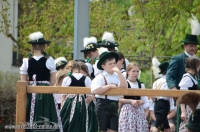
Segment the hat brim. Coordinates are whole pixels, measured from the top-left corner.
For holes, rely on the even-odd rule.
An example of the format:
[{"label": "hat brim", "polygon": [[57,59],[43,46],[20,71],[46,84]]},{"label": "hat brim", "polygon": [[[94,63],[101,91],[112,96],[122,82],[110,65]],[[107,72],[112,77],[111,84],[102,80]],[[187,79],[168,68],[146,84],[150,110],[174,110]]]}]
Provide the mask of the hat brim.
[{"label": "hat brim", "polygon": [[100,70],[105,70],[102,68],[102,64],[107,58],[111,57],[114,57],[117,64],[119,58],[118,54],[114,52],[109,52],[109,53],[105,55],[99,60],[97,64],[97,68]]},{"label": "hat brim", "polygon": [[39,42],[35,41],[28,41],[29,44],[34,44],[32,45],[36,44],[41,45],[46,44],[48,44],[52,41],[43,40],[45,41],[37,41]]},{"label": "hat brim", "polygon": [[65,67],[67,65],[67,61],[66,63],[63,63],[63,64],[56,67],[56,70],[58,70]]},{"label": "hat brim", "polygon": [[192,41],[182,40],[181,42],[185,43],[186,44],[196,44],[196,45],[200,44],[200,42],[196,41]]},{"label": "hat brim", "polygon": [[97,51],[97,47],[94,48],[88,49],[79,50],[81,51],[79,52],[83,52],[90,51],[96,49]]}]

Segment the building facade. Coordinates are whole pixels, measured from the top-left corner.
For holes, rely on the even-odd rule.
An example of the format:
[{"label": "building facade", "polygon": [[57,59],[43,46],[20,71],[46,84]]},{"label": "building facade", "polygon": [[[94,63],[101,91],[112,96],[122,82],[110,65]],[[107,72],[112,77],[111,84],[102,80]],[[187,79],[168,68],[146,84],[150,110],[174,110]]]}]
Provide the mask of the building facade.
[{"label": "building facade", "polygon": [[[19,72],[19,66],[17,66],[15,61],[19,60],[18,59],[18,55],[16,51],[14,54],[13,50],[13,46],[16,45],[11,39],[7,37],[2,33],[0,33],[0,71],[9,72]],[[10,24],[11,26],[9,30],[9,33],[12,34],[15,39],[17,39],[18,33],[17,29],[18,17],[18,0],[8,0],[10,7],[8,11],[8,14],[11,14],[8,16],[8,20],[10,20]],[[0,2],[0,6],[0,10],[2,10],[2,6],[1,4],[5,4],[2,2]],[[2,21],[3,20],[0,14],[0,21]],[[0,24],[2,24],[1,22]]]}]

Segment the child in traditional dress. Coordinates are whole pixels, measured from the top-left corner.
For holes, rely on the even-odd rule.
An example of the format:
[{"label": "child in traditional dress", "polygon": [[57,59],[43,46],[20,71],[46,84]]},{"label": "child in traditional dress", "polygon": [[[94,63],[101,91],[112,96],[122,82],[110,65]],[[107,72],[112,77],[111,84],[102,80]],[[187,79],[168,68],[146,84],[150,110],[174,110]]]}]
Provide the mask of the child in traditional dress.
[{"label": "child in traditional dress", "polygon": [[[182,79],[181,80],[179,84],[180,88],[180,90],[198,90],[198,81],[197,81],[199,77],[198,74],[198,72],[200,68],[200,62],[199,58],[195,57],[191,57],[193,56],[189,57],[186,61],[186,74],[184,74]],[[192,111],[188,105],[186,106],[185,104],[181,104],[180,106],[181,108],[181,119],[183,120],[180,125],[179,130],[181,132],[187,132],[186,123],[187,125],[188,121],[189,117],[192,112]],[[199,104],[197,108],[200,108],[200,104]]]},{"label": "child in traditional dress", "polygon": [[[64,104],[64,105],[61,110],[61,115],[63,127],[63,131],[66,132],[87,132],[88,130],[88,114],[85,100],[85,96],[82,94],[66,94],[68,95],[63,95],[63,99],[65,99]],[[64,78],[62,85],[62,86],[66,87],[71,86],[86,87],[90,87],[91,85],[91,80],[88,76],[84,76],[81,72],[80,74],[81,67],[77,62],[73,62],[73,64],[71,68],[72,72],[72,74]]]},{"label": "child in traditional dress", "polygon": [[[168,121],[170,128],[172,132],[175,132],[175,119],[174,119],[176,114],[174,102],[174,99],[172,98],[170,98],[170,111],[167,116]],[[150,119],[151,117],[150,124],[150,128],[151,126],[150,131],[151,132],[153,131],[153,127],[155,127],[155,123],[156,119],[154,112],[155,101],[154,101],[150,99],[149,102],[150,108],[149,106],[150,114]]]},{"label": "child in traditional dress", "polygon": [[[154,111],[155,119],[155,126],[153,128],[152,132],[158,132],[158,129],[162,130],[160,131],[171,132],[167,116],[170,111],[170,97],[160,96],[158,97],[152,97],[152,99],[155,103]],[[158,79],[153,83],[153,88],[151,89],[164,90],[169,90],[169,89],[166,82],[166,72],[169,65],[169,63],[168,62],[164,62],[159,65],[160,72],[158,73],[163,75],[162,76],[162,77]]]},{"label": "child in traditional dress", "polygon": [[[149,105],[147,96],[124,96],[124,98],[120,98],[119,101],[122,105],[119,117],[119,127],[118,131],[121,132],[149,132],[149,130],[147,118],[149,111]],[[129,64],[126,71],[128,76],[127,79],[128,88],[141,89],[145,89],[144,83],[143,85],[142,83],[137,80],[139,73],[139,71],[140,69],[138,64],[134,62],[130,63]]]},{"label": "child in traditional dress", "polygon": [[[61,86],[64,78],[67,76],[65,72],[61,70],[62,71],[57,71],[56,76],[56,81],[54,86]],[[54,94],[54,98],[55,97],[58,104],[59,110],[61,108],[62,94]]]},{"label": "child in traditional dress", "polygon": [[[61,75],[61,73],[63,73],[67,75],[68,73],[65,67],[67,65],[67,61],[65,57],[59,57],[55,59],[56,68],[57,72],[56,75],[56,80],[57,82],[55,83],[58,83],[54,85],[57,86],[61,86],[63,78],[61,76],[62,79],[59,80],[61,81],[57,80],[58,79],[59,79]],[[54,96],[58,104],[59,110],[61,106],[62,97],[61,94],[54,94]]]},{"label": "child in traditional dress", "polygon": [[[40,32],[35,32],[29,35],[29,37],[30,41],[28,43],[32,45],[32,53],[29,54],[28,57],[23,59],[23,63],[21,67],[20,68],[21,80],[24,81],[29,81],[29,85],[47,86],[54,85],[55,81],[56,67],[53,58],[44,52],[45,48],[45,44],[51,43],[43,38],[43,34]],[[57,123],[60,127],[54,131],[58,132],[62,132],[63,131],[61,121],[59,109],[55,99],[52,94],[37,94],[33,93],[31,94],[27,94],[26,118],[26,122],[29,122],[31,126],[33,123],[37,123],[37,125],[44,125],[44,121],[42,124],[40,120],[48,119],[49,122],[51,126],[52,124],[50,122]],[[31,131],[30,128],[29,130],[25,130],[27,131]],[[35,131],[37,130],[32,130]]]},{"label": "child in traditional dress", "polygon": [[94,75],[94,70],[93,65],[98,59],[99,56],[97,48],[98,48],[97,41],[98,40],[94,37],[89,37],[91,38],[84,38],[83,42],[84,40],[83,46],[84,44],[84,49],[80,51],[83,52],[84,52],[85,64],[87,65],[89,73],[89,74],[92,78],[96,77]]},{"label": "child in traditional dress", "polygon": [[[95,101],[96,99],[94,95],[90,94],[86,94],[86,101],[88,108],[88,132],[97,132],[98,130],[98,126],[95,110],[95,105],[96,101]],[[88,68],[86,64],[80,61],[78,61],[78,65],[79,64],[81,68],[80,72],[85,76],[86,76],[90,77],[88,72]]]},{"label": "child in traditional dress", "polygon": [[92,80],[91,89],[92,93],[94,93],[97,99],[96,110],[97,118],[100,131],[104,132],[108,131],[110,132],[114,132],[118,131],[118,99],[122,96],[118,95],[120,96],[101,95],[101,94],[112,88],[125,88],[126,86],[126,81],[121,72],[116,66],[116,64],[118,60],[118,55],[114,52],[109,52],[107,49],[100,54],[100,58],[97,64],[97,68],[104,71],[103,72],[103,73],[98,75]]}]

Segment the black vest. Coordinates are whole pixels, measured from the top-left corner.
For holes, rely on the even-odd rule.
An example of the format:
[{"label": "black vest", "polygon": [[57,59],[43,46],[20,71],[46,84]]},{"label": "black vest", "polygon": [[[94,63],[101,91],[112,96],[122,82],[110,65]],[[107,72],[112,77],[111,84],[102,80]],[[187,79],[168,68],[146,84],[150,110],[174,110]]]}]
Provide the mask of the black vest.
[{"label": "black vest", "polygon": [[38,61],[33,58],[31,58],[28,62],[28,72],[29,80],[32,81],[33,81],[33,78],[32,78],[35,73],[36,75],[36,81],[50,81],[50,71],[46,66],[46,64],[47,58],[43,57],[41,57]]},{"label": "black vest", "polygon": [[[124,99],[128,99],[139,100],[141,99],[141,96],[124,96]],[[137,80],[137,82],[140,90],[141,87],[141,85],[140,81]],[[131,87],[128,81],[127,80],[128,88],[132,88]]]},{"label": "black vest", "polygon": [[68,76],[71,78],[71,84],[68,86],[76,86],[85,87],[85,81],[86,77],[84,76],[83,76],[78,80],[72,75]]}]

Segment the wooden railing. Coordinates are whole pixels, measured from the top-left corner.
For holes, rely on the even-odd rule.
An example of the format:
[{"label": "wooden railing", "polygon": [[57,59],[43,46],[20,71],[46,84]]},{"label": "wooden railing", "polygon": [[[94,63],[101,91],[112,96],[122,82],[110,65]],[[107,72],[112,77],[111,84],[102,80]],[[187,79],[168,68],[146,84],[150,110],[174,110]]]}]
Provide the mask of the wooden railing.
[{"label": "wooden railing", "polygon": [[[26,103],[27,93],[43,93],[52,94],[56,93],[69,94],[89,94],[91,93],[90,88],[84,87],[61,87],[43,86],[29,86],[28,87],[27,82],[22,81],[18,81],[17,84],[17,90],[16,109],[16,125],[18,125],[26,122]],[[125,88],[127,89],[118,88],[114,88],[116,89],[111,89],[105,92],[104,95],[129,95],[146,96],[150,96],[148,97],[155,96],[163,96],[174,97],[178,97],[189,91],[187,90],[161,90],[143,89],[131,89]],[[14,131],[19,132],[25,132],[25,129],[17,129]],[[193,91],[196,92],[200,92],[198,91]]]}]

